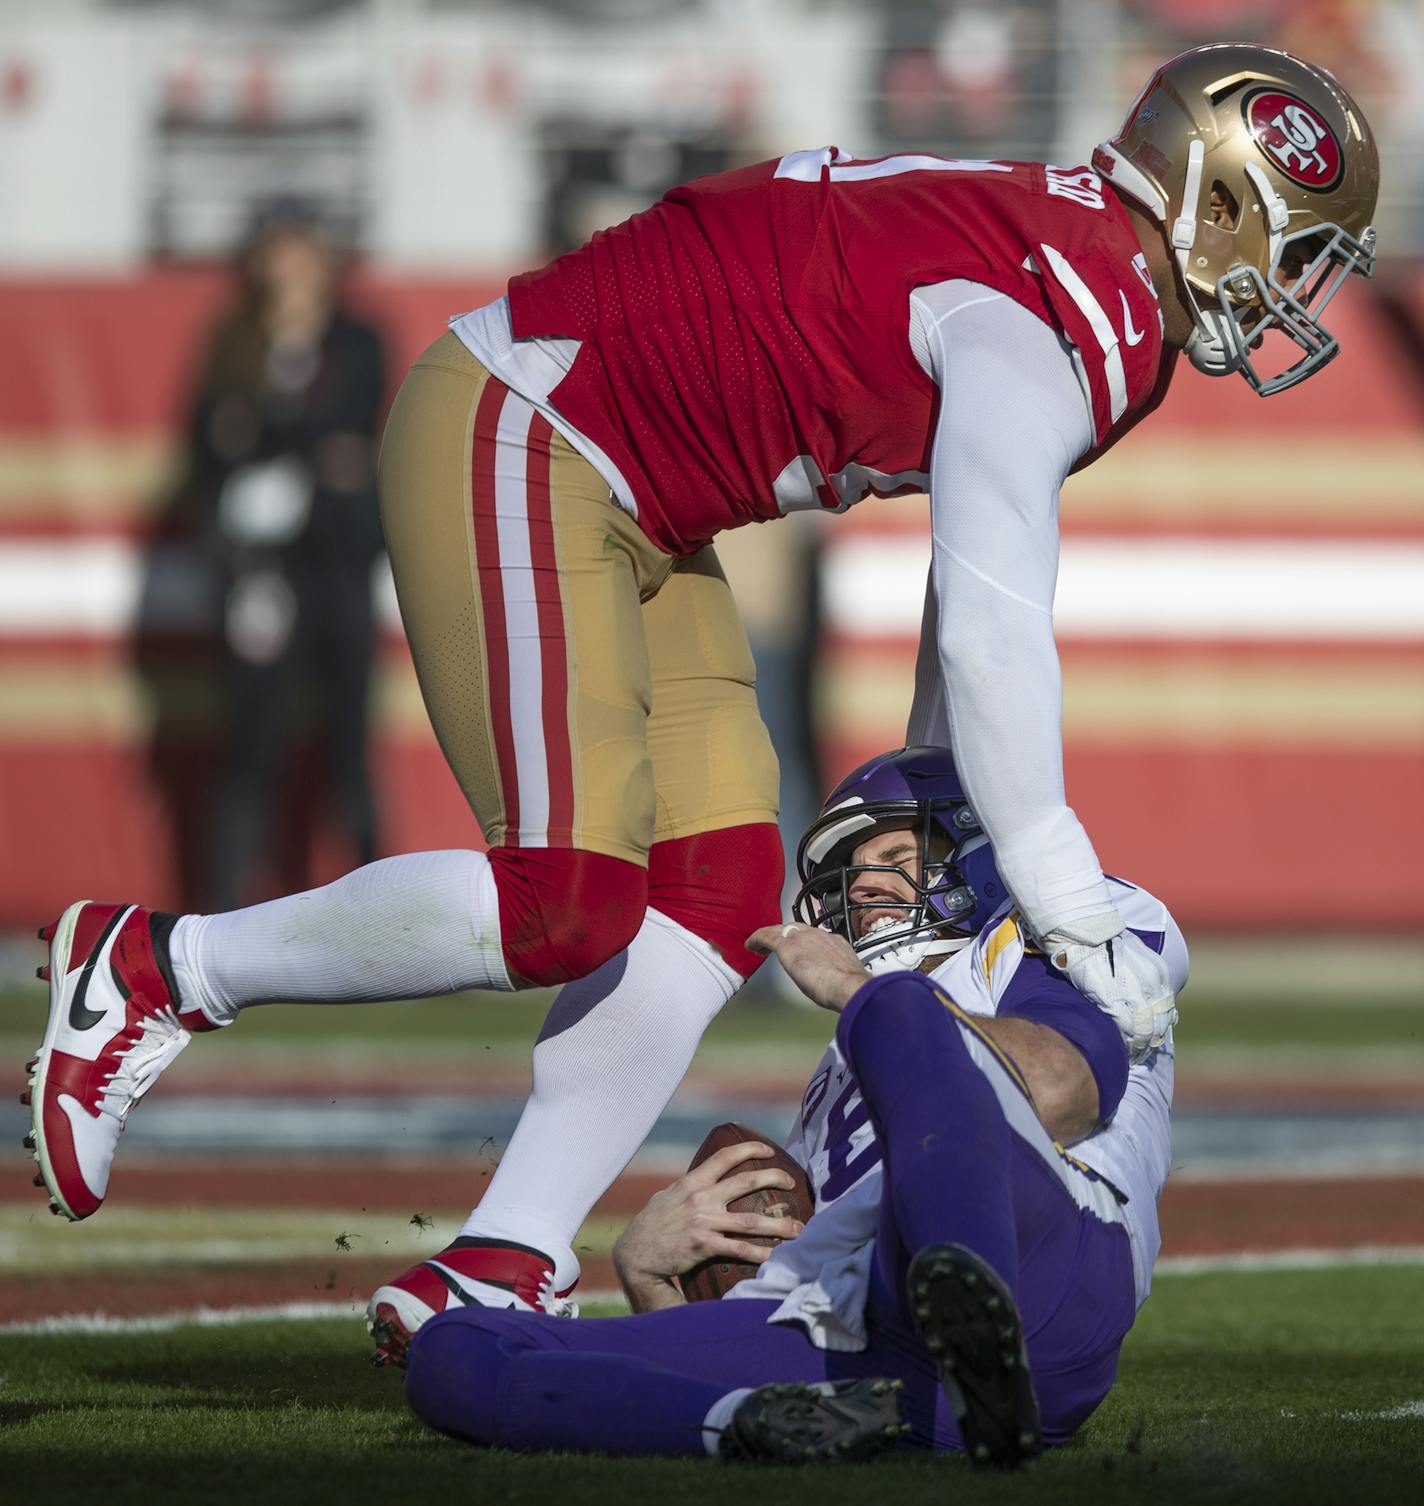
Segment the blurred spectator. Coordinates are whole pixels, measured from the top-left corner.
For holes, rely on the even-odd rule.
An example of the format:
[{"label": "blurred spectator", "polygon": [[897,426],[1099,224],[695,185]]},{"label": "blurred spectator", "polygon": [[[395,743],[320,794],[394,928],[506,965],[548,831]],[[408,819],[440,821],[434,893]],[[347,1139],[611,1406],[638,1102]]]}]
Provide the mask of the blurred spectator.
[{"label": "blurred spectator", "polygon": [[203,362],[190,427],[192,499],[222,579],[223,711],[222,751],[207,867],[207,906],[223,910],[251,900],[255,874],[273,846],[283,773],[310,704],[316,706],[335,812],[361,865],[376,856],[376,822],[367,755],[367,703],[374,644],[372,569],[381,549],[374,462],[386,374],[379,332],[342,309],[339,259],[310,212],[287,201],[264,211],[241,259],[237,299],[213,330]]},{"label": "blurred spectator", "polygon": [[883,51],[879,67],[879,133],[886,151],[927,150],[949,155],[1037,159],[1045,155],[1056,128],[1055,61],[1056,7],[1042,0],[889,0],[882,12]]}]

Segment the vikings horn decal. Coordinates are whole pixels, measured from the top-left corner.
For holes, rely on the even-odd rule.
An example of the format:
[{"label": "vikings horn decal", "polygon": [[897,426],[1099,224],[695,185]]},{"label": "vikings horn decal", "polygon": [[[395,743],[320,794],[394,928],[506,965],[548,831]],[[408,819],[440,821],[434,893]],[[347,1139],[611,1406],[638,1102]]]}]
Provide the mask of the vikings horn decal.
[{"label": "vikings horn decal", "polygon": [[1274,88],[1251,91],[1243,98],[1242,111],[1249,132],[1277,169],[1303,188],[1325,192],[1337,187],[1344,173],[1344,153],[1330,126],[1309,106],[1292,94]]}]

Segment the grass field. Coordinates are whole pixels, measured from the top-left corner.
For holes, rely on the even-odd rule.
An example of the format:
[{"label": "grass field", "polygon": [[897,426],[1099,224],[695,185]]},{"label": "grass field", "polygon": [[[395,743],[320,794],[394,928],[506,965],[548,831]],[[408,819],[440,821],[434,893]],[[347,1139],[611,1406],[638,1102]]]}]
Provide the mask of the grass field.
[{"label": "grass field", "polygon": [[[1074,1445],[1014,1479],[975,1476],[960,1461],[904,1456],[862,1469],[725,1473],[702,1462],[519,1457],[465,1447],[425,1432],[403,1406],[398,1378],[367,1366],[368,1345],[357,1316],[71,1333],[0,1330],[0,1497],[11,1499],[195,1502],[241,1496],[261,1503],[414,1497],[452,1487],[476,1502],[622,1503],[754,1493],[790,1506],[927,1502],[1117,1503],[1383,1506],[1424,1496],[1424,1327],[1418,1320],[1424,1262],[1405,1263],[1163,1276],[1125,1350],[1119,1386]],[[234,1198],[221,1163],[203,1162],[215,1185],[154,1199],[162,1166],[182,1173],[179,1156],[135,1177],[101,1219],[77,1229],[47,1217],[16,1142],[0,1204],[0,1287],[12,1314],[162,1312],[204,1303],[312,1301],[363,1304],[370,1285],[450,1232],[462,1211],[405,1191],[417,1169],[439,1184],[441,1167],[404,1166],[332,1196],[328,1163],[281,1157]],[[1396,1100],[1414,1104],[1424,1068],[1424,948],[1365,942],[1346,948],[1201,946],[1178,1037],[1179,1084],[1200,1103],[1252,1105],[1265,1078],[1310,1102],[1323,1085],[1348,1085],[1347,1113]],[[324,1103],[327,1078],[347,1096],[439,1080],[443,1091],[511,1092],[545,1011],[540,998],[469,997],[344,1009],[277,1006],[249,1011],[232,1031],[195,1041],[159,1093],[258,1092],[284,1082]],[[1318,1243],[1306,1213],[1334,1235],[1326,1246],[1422,1245],[1418,1218],[1380,1219],[1418,1199],[1424,1180],[1413,1174],[1343,1188],[1374,1197],[1329,1203],[1326,1184],[1278,1184],[1272,1206],[1295,1209],[1295,1224],[1266,1218],[1267,1186],[1247,1188],[1250,1215],[1215,1221],[1217,1243],[1188,1241],[1199,1203],[1230,1197],[1231,1188],[1187,1188],[1172,1228],[1188,1250],[1274,1249]],[[736,1000],[711,1027],[694,1069],[707,1082],[781,1077],[797,1088],[831,1032],[828,1016],[762,995]],[[45,990],[29,981],[0,984],[0,1060],[10,1060],[15,1084],[42,1031]],[[606,1253],[620,1220],[594,1218],[579,1238],[592,1285],[610,1285]],[[437,1219],[431,1232],[411,1226],[416,1203]]]},{"label": "grass field", "polygon": [[1124,1351],[1118,1386],[1072,1447],[1052,1453],[1031,1472],[1011,1478],[973,1475],[961,1460],[905,1456],[862,1467],[721,1471],[711,1463],[523,1456],[471,1448],[426,1432],[403,1407],[398,1378],[368,1368],[360,1325],[348,1319],[118,1334],[14,1334],[0,1338],[0,1451],[8,1499],[203,1502],[240,1497],[265,1503],[441,1497],[446,1491],[474,1501],[589,1503],[721,1499],[734,1492],[784,1504],[1050,1502],[1053,1506],[1222,1503],[1377,1506],[1415,1501],[1424,1471],[1424,1327],[1399,1317],[1416,1313],[1423,1268],[1385,1266],[1323,1271],[1178,1276],[1161,1279]]}]

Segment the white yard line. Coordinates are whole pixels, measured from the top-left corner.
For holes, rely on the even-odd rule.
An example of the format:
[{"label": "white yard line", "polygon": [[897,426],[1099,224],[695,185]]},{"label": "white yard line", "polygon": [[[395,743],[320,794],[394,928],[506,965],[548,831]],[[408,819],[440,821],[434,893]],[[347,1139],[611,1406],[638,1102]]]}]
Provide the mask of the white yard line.
[{"label": "white yard line", "polygon": [[1313,1271],[1372,1265],[1405,1265],[1424,1264],[1424,1246],[1363,1246],[1345,1249],[1293,1249],[1276,1251],[1240,1252],[1211,1255],[1171,1256],[1159,1259],[1154,1269],[1154,1276],[1165,1276],[1249,1272]]},{"label": "white yard line", "polygon": [[[364,1305],[349,1301],[305,1302],[220,1308],[204,1307],[136,1317],[118,1317],[100,1313],[61,1315],[0,1325],[0,1336],[28,1334],[107,1334],[162,1333],[187,1326],[220,1327],[262,1322],[300,1321],[341,1318],[351,1321],[364,1313]],[[623,1301],[620,1292],[594,1291],[580,1297],[587,1304]]]},{"label": "white yard line", "polygon": [[1374,1421],[1388,1421],[1424,1419],[1424,1400],[1418,1400],[1384,1410],[1366,1411],[1348,1411],[1335,1413],[1342,1420],[1355,1422]]},{"label": "white yard line", "polygon": [[1399,1177],[1417,1177],[1424,1169],[1424,1146],[1406,1143],[1402,1138],[1394,1142],[1387,1140],[1357,1151],[1342,1149],[1330,1155],[1311,1152],[1311,1160],[1293,1160],[1280,1156],[1204,1157],[1173,1167],[1168,1185],[1191,1184],[1195,1186],[1226,1185],[1243,1182],[1278,1183],[1384,1179]]}]

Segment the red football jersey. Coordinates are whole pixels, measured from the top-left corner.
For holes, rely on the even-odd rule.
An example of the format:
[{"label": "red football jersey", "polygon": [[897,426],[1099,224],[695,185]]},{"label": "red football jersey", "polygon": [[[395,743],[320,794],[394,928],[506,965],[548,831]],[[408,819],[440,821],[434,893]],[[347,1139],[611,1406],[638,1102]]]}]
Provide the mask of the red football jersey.
[{"label": "red football jersey", "polygon": [[1158,301],[1127,214],[1092,169],[906,156],[859,162],[829,147],[693,181],[547,267],[510,281],[513,336],[571,338],[583,344],[570,370],[549,396],[555,411],[604,450],[629,485],[644,531],[669,553],[690,553],[721,530],[811,505],[839,511],[865,495],[922,489],[929,466],[938,391],[911,353],[909,295],[916,286],[963,278],[1000,290],[1062,332],[1076,347],[1090,386],[1099,454],[1159,402],[1166,385]]}]

